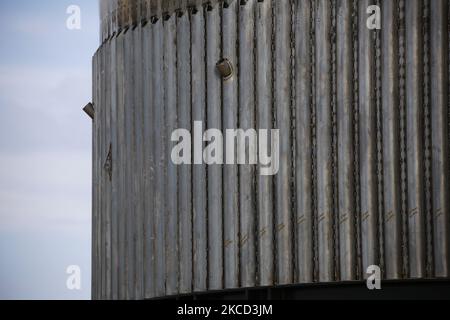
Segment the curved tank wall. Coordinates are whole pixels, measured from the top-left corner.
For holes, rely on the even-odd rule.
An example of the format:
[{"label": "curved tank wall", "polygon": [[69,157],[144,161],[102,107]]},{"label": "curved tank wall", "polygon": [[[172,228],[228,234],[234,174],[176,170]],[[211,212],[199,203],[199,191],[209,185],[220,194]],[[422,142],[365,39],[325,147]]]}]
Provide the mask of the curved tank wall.
[{"label": "curved tank wall", "polygon": [[[102,44],[93,59],[93,104],[95,112],[93,126],[93,299],[141,299],[212,290],[297,283],[328,282],[363,279],[368,265],[380,265],[383,279],[448,278],[450,270],[449,106],[449,1],[389,0],[374,1],[381,7],[382,29],[369,30],[367,26],[367,8],[373,1],[364,0],[256,1],[152,1],[102,1]],[[259,175],[261,165],[175,165],[171,159],[171,134],[177,127],[192,131],[195,121],[202,121],[204,129],[279,129],[279,172],[272,176]],[[231,78],[225,81],[215,65],[225,57],[233,68]]]}]

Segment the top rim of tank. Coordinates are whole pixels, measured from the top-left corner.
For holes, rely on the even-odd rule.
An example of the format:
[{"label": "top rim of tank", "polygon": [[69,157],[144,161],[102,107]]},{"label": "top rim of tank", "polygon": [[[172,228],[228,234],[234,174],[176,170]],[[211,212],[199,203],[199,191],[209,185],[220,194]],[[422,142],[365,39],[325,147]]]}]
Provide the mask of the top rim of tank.
[{"label": "top rim of tank", "polygon": [[[101,29],[101,43],[107,40],[113,35],[121,30],[144,21],[148,21],[153,17],[161,17],[167,14],[172,14],[178,11],[184,12],[189,8],[205,5],[214,5],[219,2],[226,2],[223,0],[99,0],[100,9]],[[231,0],[227,2],[232,2],[236,0]]]}]

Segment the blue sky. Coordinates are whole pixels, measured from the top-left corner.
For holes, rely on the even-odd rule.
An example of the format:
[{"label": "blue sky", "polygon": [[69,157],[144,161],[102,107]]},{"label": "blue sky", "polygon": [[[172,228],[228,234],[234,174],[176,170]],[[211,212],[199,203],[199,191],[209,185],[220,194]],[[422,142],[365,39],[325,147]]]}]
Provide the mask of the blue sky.
[{"label": "blue sky", "polygon": [[[91,100],[91,59],[98,45],[98,3],[94,0],[39,0],[0,1],[0,29],[2,33],[0,48],[0,299],[90,299],[91,201],[91,121],[80,109]],[[66,289],[66,268],[70,265],[81,266],[82,288],[79,292]],[[69,5],[78,5],[81,10],[81,30],[67,30],[66,25],[67,15],[66,10]]]}]

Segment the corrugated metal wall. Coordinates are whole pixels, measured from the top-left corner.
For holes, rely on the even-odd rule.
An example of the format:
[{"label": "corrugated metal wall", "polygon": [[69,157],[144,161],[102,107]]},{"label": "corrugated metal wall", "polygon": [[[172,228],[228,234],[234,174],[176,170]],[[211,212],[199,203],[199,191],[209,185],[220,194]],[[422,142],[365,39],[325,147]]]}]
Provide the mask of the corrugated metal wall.
[{"label": "corrugated metal wall", "polygon": [[[93,223],[93,299],[137,299],[217,289],[280,284],[352,280],[364,278],[367,266],[374,264],[381,266],[384,279],[449,277],[450,260],[449,45],[450,21],[449,0],[313,0],[309,1],[269,0],[238,0],[193,6],[187,1],[175,1],[166,7],[155,1],[102,1],[102,44],[93,61],[94,144]],[[276,176],[259,176],[257,165],[175,166],[170,159],[172,131],[177,128],[191,129],[195,120],[203,121],[206,128],[280,128],[280,170]],[[368,5],[381,5],[382,30],[369,30],[366,25]],[[235,65],[235,75],[224,82],[214,67],[221,58],[228,58]],[[123,5],[139,8],[124,19]]]}]

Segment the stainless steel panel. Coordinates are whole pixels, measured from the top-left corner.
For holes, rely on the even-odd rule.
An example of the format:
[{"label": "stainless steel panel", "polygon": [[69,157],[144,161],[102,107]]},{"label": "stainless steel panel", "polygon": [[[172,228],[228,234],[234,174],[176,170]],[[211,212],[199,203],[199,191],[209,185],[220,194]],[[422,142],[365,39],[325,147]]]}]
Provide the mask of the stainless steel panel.
[{"label": "stainless steel panel", "polygon": [[164,70],[163,49],[164,39],[162,19],[153,22],[152,31],[152,46],[153,50],[152,61],[152,85],[153,103],[152,108],[153,116],[152,133],[154,157],[155,165],[154,163],[155,176],[153,188],[154,192],[154,205],[155,231],[154,235],[155,239],[155,250],[154,254],[155,258],[155,271],[154,275],[155,285],[155,295],[160,296],[165,295],[166,289],[165,273],[166,265],[165,248],[166,250],[165,237],[165,225],[166,221],[165,212],[165,185],[166,181],[165,170],[165,154],[164,150],[165,146],[164,133],[164,87],[163,80]]},{"label": "stainless steel panel", "polygon": [[424,183],[423,175],[424,169],[424,157],[423,132],[424,124],[422,79],[423,64],[420,60],[423,53],[422,22],[420,12],[422,12],[421,1],[417,0],[411,0],[406,7],[405,15],[406,23],[406,105],[407,112],[406,123],[407,177],[407,198],[408,232],[409,244],[408,248],[409,258],[409,276],[414,278],[425,276],[425,259],[424,218],[425,214]]},{"label": "stainless steel panel", "polygon": [[[102,43],[93,60],[93,102],[95,111],[93,126],[93,279],[92,292],[95,299],[139,299],[225,288],[250,287],[264,285],[356,280],[366,277],[366,268],[372,264],[380,265],[384,279],[448,277],[450,258],[449,184],[449,1],[392,0],[288,1],[168,1],[131,1],[113,1],[102,6]],[[173,145],[170,136],[175,128],[185,128],[193,133],[194,121],[201,121],[203,131],[209,128],[222,129],[226,143],[226,129],[280,129],[280,171],[274,176],[260,176],[261,164],[248,164],[250,147],[246,147],[246,164],[205,165],[201,159],[193,159],[197,164],[174,165],[170,157]],[[367,26],[367,6],[381,4],[382,30],[370,30]],[[225,80],[216,69],[216,62],[226,58],[234,68],[231,77]],[[201,134],[192,137],[192,147],[202,151],[206,144]],[[112,180],[106,165],[110,144],[112,160]]]},{"label": "stainless steel panel", "polygon": [[293,279],[292,225],[291,206],[291,169],[292,165],[291,142],[292,141],[290,119],[291,121],[291,85],[290,81],[291,57],[291,43],[290,34],[291,27],[290,2],[286,0],[274,1],[275,19],[274,18],[275,27],[274,32],[275,42],[274,62],[275,64],[274,73],[274,92],[276,128],[280,130],[279,163],[279,171],[275,178],[275,202],[276,256],[277,273],[276,284],[282,284],[292,283]]},{"label": "stainless steel panel", "polygon": [[143,169],[144,155],[143,128],[144,130],[143,115],[143,69],[142,46],[143,46],[142,35],[143,32],[140,24],[133,30],[134,54],[134,93],[135,97],[134,112],[134,155],[133,159],[135,168],[133,177],[134,181],[133,188],[134,192],[135,227],[134,247],[136,258],[135,293],[135,299],[142,299],[144,296],[144,245],[144,179],[144,173]]},{"label": "stainless steel panel", "polygon": [[[179,285],[180,293],[186,293],[191,292],[192,284],[192,261],[193,257],[192,248],[192,168],[188,165],[181,165],[179,169],[178,201],[179,205],[179,255],[180,279]],[[177,81],[178,99],[178,127],[191,131],[192,127],[191,116],[191,94],[190,55],[191,49],[190,45],[191,39],[189,15],[185,12],[177,19],[177,34],[182,36],[177,36]]]},{"label": "stainless steel panel", "polygon": [[331,26],[331,7],[324,1],[316,1],[316,16],[316,73],[317,77],[316,81],[316,107],[317,117],[316,121],[317,131],[317,178],[318,250],[318,268],[320,281],[332,281],[334,276],[333,271],[334,266],[333,251],[333,193],[332,170],[332,117],[331,58],[331,46],[330,42]]},{"label": "stainless steel panel", "polygon": [[111,54],[110,43],[106,43],[104,47],[104,86],[104,111],[102,120],[104,125],[103,132],[104,141],[103,146],[103,151],[104,161],[102,171],[103,177],[105,202],[104,231],[105,267],[105,273],[104,278],[105,284],[103,297],[106,299],[111,299],[111,276],[112,272],[111,267],[111,190],[111,184],[108,167],[106,166],[108,159],[111,141],[111,80],[111,59],[110,52]]},{"label": "stainless steel panel", "polygon": [[[208,273],[209,283],[208,288],[211,290],[217,290],[223,288],[223,213],[222,209],[223,205],[222,198],[222,164],[212,164],[208,166],[208,190],[207,194],[208,198]],[[207,129],[222,129],[222,106],[221,102],[222,80],[218,75],[216,68],[216,63],[221,59],[220,14],[219,4],[208,6],[205,7],[206,25],[206,79]],[[223,150],[220,148],[214,152],[220,153],[223,157]],[[217,143],[217,141],[210,141],[210,143]]]},{"label": "stainless steel panel", "polygon": [[177,130],[177,92],[176,71],[177,62],[176,43],[177,39],[176,28],[176,15],[164,17],[164,67],[163,71],[164,77],[164,115],[165,133],[163,139],[166,146],[165,151],[166,173],[164,194],[166,206],[164,213],[166,220],[166,224],[164,232],[165,240],[166,268],[166,295],[172,295],[178,293],[178,263],[179,259],[178,254],[178,203],[177,199],[178,189],[178,178],[177,167],[172,161],[170,156],[171,150],[171,145],[170,138],[172,131]]},{"label": "stainless steel panel", "polygon": [[[205,196],[207,193],[206,168],[201,159],[193,159],[193,163],[203,163],[192,165],[193,174],[192,178],[193,218],[193,291],[203,291],[207,289],[207,204]],[[206,102],[205,47],[205,25],[204,16],[198,8],[191,11],[191,74],[192,114],[192,121],[199,121],[203,124],[203,128],[206,121]],[[204,143],[195,143],[192,147],[203,150]],[[198,137],[193,137],[193,141],[199,141]]]},{"label": "stainless steel panel", "polygon": [[450,51],[449,44],[450,30],[450,6],[448,1],[437,0],[430,2],[430,73],[431,107],[431,135],[432,143],[431,147],[432,169],[432,197],[433,241],[430,249],[434,249],[434,269],[436,277],[448,277],[450,272],[450,208],[449,163],[449,111],[450,107],[449,86],[450,71],[449,67]]},{"label": "stainless steel panel", "polygon": [[[250,148],[248,143],[244,149],[244,155],[238,153],[238,158],[245,157],[247,163],[239,166],[239,189],[240,235],[239,239],[240,253],[240,276],[241,286],[245,287],[254,286],[256,273],[255,234],[255,183],[255,166],[249,164],[250,154],[255,154],[256,150]],[[254,83],[254,16],[255,0],[249,0],[245,4],[241,2],[239,9],[239,88],[239,112],[238,116],[239,128],[245,130],[254,130],[255,126],[254,95],[255,88]]]},{"label": "stainless steel panel", "polygon": [[[119,224],[119,194],[120,182],[117,167],[112,167],[111,186],[111,299],[118,299],[118,295],[119,277],[118,279],[119,269],[113,266],[119,266],[119,240],[118,236]],[[118,65],[117,54],[117,39],[115,38],[111,40],[110,50],[111,58],[110,70],[111,68],[110,83],[111,106],[110,115],[111,121],[110,125],[111,153],[112,159],[116,165],[119,153],[118,148],[118,121],[117,78]]]},{"label": "stainless steel panel", "polygon": [[383,132],[383,160],[384,202],[385,242],[385,271],[386,277],[393,279],[401,278],[402,272],[401,229],[401,188],[400,181],[401,177],[400,166],[400,143],[399,139],[400,129],[399,122],[400,118],[399,107],[399,83],[398,78],[399,74],[398,61],[398,27],[396,23],[398,15],[397,9],[398,1],[383,1],[382,7],[384,26],[382,30],[382,96]]},{"label": "stainless steel panel", "polygon": [[142,33],[143,57],[143,122],[144,166],[144,170],[143,174],[144,178],[144,244],[143,248],[144,252],[143,258],[144,260],[144,292],[145,298],[150,298],[155,296],[155,280],[154,275],[155,267],[155,226],[154,203],[154,195],[155,163],[153,143],[153,133],[151,129],[153,125],[153,76],[153,64],[151,52],[153,47],[152,28],[152,24],[148,23],[143,27]]},{"label": "stainless steel panel", "polygon": [[[225,165],[223,173],[223,186],[224,244],[224,288],[235,288],[239,286],[239,188],[238,190],[239,168],[235,165]],[[236,67],[237,59],[237,30],[238,24],[237,19],[238,1],[231,1],[231,3],[224,4],[222,11],[222,55],[234,64],[235,68],[233,77],[222,83],[223,130],[238,128],[238,71]],[[238,162],[236,152],[234,158],[234,163]],[[226,160],[227,155],[225,150],[224,157]],[[226,136],[224,142],[227,143]]]},{"label": "stainless steel panel", "polygon": [[375,49],[372,31],[367,28],[366,22],[366,11],[370,1],[358,1],[359,7],[359,21],[358,25],[359,31],[359,78],[359,125],[360,147],[359,151],[360,157],[359,161],[360,167],[360,204],[361,238],[362,270],[364,277],[366,274],[366,270],[368,266],[379,263],[378,259],[377,218],[378,214],[377,183],[377,175],[376,166],[377,162],[376,135],[376,115],[375,92]]},{"label": "stainless steel panel", "polygon": [[352,88],[353,66],[352,47],[352,2],[349,0],[339,1],[336,10],[336,71],[337,77],[336,82],[336,100],[338,129],[337,136],[337,168],[338,208],[334,208],[338,211],[337,221],[334,222],[339,224],[339,251],[340,263],[339,267],[340,275],[340,280],[351,280],[355,278],[356,251],[355,240],[356,236],[355,223],[355,197],[353,180],[354,176],[353,111],[353,95]]},{"label": "stainless steel panel", "polygon": [[127,219],[126,212],[126,201],[125,170],[126,166],[125,133],[125,82],[126,80],[124,75],[125,71],[125,45],[124,34],[122,33],[116,38],[117,58],[117,121],[118,141],[117,145],[118,155],[116,160],[113,159],[113,165],[117,171],[119,183],[119,188],[118,201],[119,205],[118,220],[118,242],[119,262],[118,266],[119,276],[119,293],[118,295],[119,299],[126,299],[126,261],[127,257],[126,252],[126,223]]},{"label": "stainless steel panel", "polygon": [[295,91],[296,130],[296,193],[297,205],[296,222],[297,244],[297,282],[312,282],[313,276],[313,197],[311,197],[313,190],[313,183],[312,162],[314,155],[312,147],[312,114],[313,102],[312,53],[313,45],[312,32],[314,27],[312,14],[313,6],[310,2],[298,1],[296,8],[295,34],[296,34],[295,62],[296,84]]},{"label": "stainless steel panel", "polygon": [[[271,48],[272,40],[272,1],[265,1],[256,3],[256,13],[255,20],[257,37],[255,46],[256,54],[255,86],[256,94],[256,127],[259,129],[266,129],[270,131],[273,126],[273,99],[272,80],[273,75],[271,62],[272,60],[272,52]],[[257,197],[258,227],[257,231],[258,247],[258,261],[259,265],[258,272],[259,285],[264,286],[274,284],[274,247],[273,190],[273,177],[260,175],[261,171],[261,164],[256,173],[258,186],[257,193]],[[272,138],[270,133],[265,141],[259,139],[259,145],[264,144],[271,145]]]},{"label": "stainless steel panel", "polygon": [[130,192],[125,199],[125,209],[124,213],[126,217],[125,223],[126,227],[126,294],[127,299],[134,299],[135,269],[136,261],[135,240],[135,226],[136,224],[134,202],[134,166],[134,158],[129,159],[129,157],[134,157],[134,117],[135,107],[134,84],[134,40],[133,33],[129,28],[124,35],[124,88],[124,137],[125,159],[125,192]]}]

